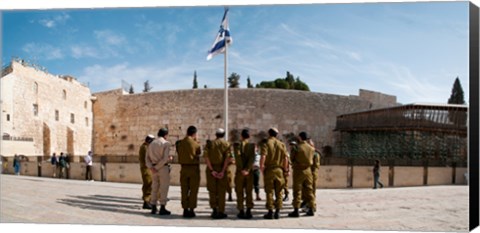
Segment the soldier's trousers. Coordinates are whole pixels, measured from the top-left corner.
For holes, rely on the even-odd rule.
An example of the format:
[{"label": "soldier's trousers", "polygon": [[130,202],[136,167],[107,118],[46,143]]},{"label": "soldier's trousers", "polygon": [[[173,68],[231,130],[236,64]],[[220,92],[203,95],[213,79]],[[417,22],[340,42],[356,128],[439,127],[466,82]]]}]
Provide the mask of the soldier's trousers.
[{"label": "soldier's trousers", "polygon": [[[207,189],[209,193],[209,203],[211,208],[223,213],[225,212],[225,207],[226,197],[225,197],[228,184],[228,178],[226,174],[220,179],[213,177],[211,174],[212,171],[207,167],[206,169],[207,185]],[[223,164],[219,164],[215,165],[212,164],[212,168],[217,172],[221,172]]]},{"label": "soldier's trousers", "polygon": [[232,193],[233,185],[233,174],[229,168],[231,166],[228,166],[227,169],[226,173],[227,179],[227,184],[226,191],[229,195],[230,194]]},{"label": "soldier's trousers", "polygon": [[142,167],[140,168],[142,179],[142,184],[143,182],[142,189],[142,198],[145,202],[149,203],[152,189],[152,179],[150,170],[146,167]]},{"label": "soldier's trousers", "polygon": [[168,166],[164,166],[161,168],[157,171],[158,172],[152,173],[152,184],[151,188],[152,190],[150,204],[155,205],[157,204],[157,200],[159,200],[161,206],[162,205],[166,205],[166,204],[168,200],[168,193],[170,181],[170,177],[169,170]]},{"label": "soldier's trousers", "polygon": [[181,165],[180,179],[181,189],[181,200],[182,208],[185,209],[190,208],[188,209],[193,209],[197,207],[197,201],[198,193],[200,182],[200,170],[199,165]]},{"label": "soldier's trousers", "polygon": [[[312,182],[312,186],[314,197],[316,197],[316,188],[317,190],[316,184],[318,176],[318,169],[312,169],[312,175],[313,179]],[[306,201],[306,197],[305,195],[306,191],[304,190],[302,190],[302,200]]]},{"label": "soldier's trousers", "polygon": [[[283,173],[283,169],[279,167],[275,168],[270,168],[266,167],[264,171],[264,186],[266,194],[266,208],[269,210],[277,209],[281,209],[283,205],[282,200],[282,192],[285,184],[284,179]],[[275,200],[272,198],[275,193]]]},{"label": "soldier's trousers", "polygon": [[304,169],[293,169],[293,199],[292,204],[294,208],[300,208],[302,200],[302,194],[304,194],[305,199],[304,199],[307,203],[309,207],[315,209],[315,198],[313,194],[313,178],[312,173],[310,168]]},{"label": "soldier's trousers", "polygon": [[245,176],[241,175],[241,171],[237,171],[235,175],[235,188],[237,200],[237,209],[239,210],[243,210],[244,208],[244,196],[246,196],[246,207],[250,209],[254,207],[253,196],[252,192],[253,190],[253,170],[249,172],[249,175]]}]

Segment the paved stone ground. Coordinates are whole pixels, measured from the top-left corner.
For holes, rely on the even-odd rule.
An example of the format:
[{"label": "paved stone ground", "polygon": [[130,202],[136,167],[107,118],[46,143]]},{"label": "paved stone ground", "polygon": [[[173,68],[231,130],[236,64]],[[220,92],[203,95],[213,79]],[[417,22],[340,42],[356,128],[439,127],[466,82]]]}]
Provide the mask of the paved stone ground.
[{"label": "paved stone ground", "polygon": [[[209,219],[210,211],[208,204],[208,195],[205,188],[200,188],[198,208],[196,209],[197,217],[193,219],[183,219],[180,201],[180,188],[176,186],[170,187],[169,195],[171,200],[166,207],[173,212],[171,216],[152,215],[146,210],[141,210],[141,184],[133,184],[83,181],[8,175],[0,175],[1,188],[0,223],[20,223],[95,224],[177,226],[208,227],[281,228],[335,230],[339,229],[362,230],[430,231],[468,231],[468,186],[436,186],[374,189],[317,189],[318,211],[314,217],[287,218],[287,213],[292,211],[291,201],[285,203],[279,220],[265,220],[261,217],[265,214],[264,201],[255,201],[254,218],[250,220],[241,220],[236,218],[235,202],[227,202],[228,219],[218,220]],[[266,197],[262,191],[262,198]]]}]

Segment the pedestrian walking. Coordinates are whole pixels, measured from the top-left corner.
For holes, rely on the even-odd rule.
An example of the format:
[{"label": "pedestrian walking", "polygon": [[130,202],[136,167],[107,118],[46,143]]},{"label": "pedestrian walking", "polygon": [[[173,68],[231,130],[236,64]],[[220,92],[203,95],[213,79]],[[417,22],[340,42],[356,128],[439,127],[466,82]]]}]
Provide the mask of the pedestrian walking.
[{"label": "pedestrian walking", "polygon": [[93,178],[92,173],[93,159],[93,155],[92,151],[88,151],[87,155],[84,158],[85,163],[86,167],[86,178],[84,178],[88,181],[94,181]]},{"label": "pedestrian walking", "polygon": [[375,160],[375,164],[373,168],[374,184],[374,185],[373,189],[377,189],[377,184],[379,184],[381,189],[382,188],[385,186],[380,182],[380,162],[379,160]]},{"label": "pedestrian walking", "polygon": [[57,177],[56,176],[56,174],[58,166],[58,161],[55,151],[52,155],[51,159],[50,160],[52,166],[53,174],[53,178]]},{"label": "pedestrian walking", "polygon": [[20,175],[21,163],[21,159],[19,155],[15,154],[14,155],[13,166],[15,175]]}]

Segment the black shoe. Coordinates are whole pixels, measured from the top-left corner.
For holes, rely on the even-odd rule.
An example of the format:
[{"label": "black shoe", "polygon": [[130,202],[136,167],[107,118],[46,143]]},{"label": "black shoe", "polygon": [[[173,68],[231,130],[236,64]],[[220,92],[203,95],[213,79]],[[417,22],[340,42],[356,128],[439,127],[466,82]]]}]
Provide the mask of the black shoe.
[{"label": "black shoe", "polygon": [[312,208],[309,208],[309,209],[306,214],[308,216],[314,216],[314,212]]},{"label": "black shoe", "polygon": [[161,205],[160,212],[159,210],[159,215],[170,215],[171,213],[170,211],[166,210],[165,205]]},{"label": "black shoe", "polygon": [[301,206],[300,204],[300,209],[306,208],[307,204],[307,202],[306,201],[302,201]]},{"label": "black shoe", "polygon": [[144,200],[143,207],[141,208],[146,209],[152,209],[152,206],[148,203],[145,201]]},{"label": "black shoe", "polygon": [[246,219],[246,214],[245,216],[244,210],[240,210],[238,214],[237,215],[238,218],[242,219]]},{"label": "black shoe", "polygon": [[189,218],[190,216],[190,212],[187,208],[185,210],[184,208],[183,214],[184,219],[185,218]]},{"label": "black shoe", "polygon": [[287,193],[283,199],[283,202],[289,201],[289,198]]},{"label": "black shoe", "polygon": [[246,220],[247,219],[251,219],[253,217],[251,213],[251,209],[249,208],[248,207],[245,215]]},{"label": "black shoe", "polygon": [[294,211],[288,214],[288,217],[299,217],[299,213],[298,208],[295,208]]},{"label": "black shoe", "polygon": [[381,184],[380,188],[383,188],[384,186],[385,185]]},{"label": "black shoe", "polygon": [[157,209],[156,205],[151,205],[151,214],[156,214],[157,213]]},{"label": "black shoe", "polygon": [[225,213],[221,212],[218,212],[216,216],[216,217],[213,218],[215,219],[223,219],[228,217]]},{"label": "black shoe", "polygon": [[272,209],[271,211],[270,209],[267,214],[264,215],[264,219],[273,219],[274,218],[273,213]]},{"label": "black shoe", "polygon": [[228,199],[229,202],[232,202],[233,201],[232,194],[229,194]]},{"label": "black shoe", "polygon": [[281,210],[277,209],[274,214],[274,219],[279,219],[279,211]]},{"label": "black shoe", "polygon": [[212,216],[210,217],[215,219],[217,217],[218,213],[216,209],[213,209],[213,210],[210,216]]},{"label": "black shoe", "polygon": [[193,218],[197,216],[196,215],[194,211],[194,209],[190,209],[189,213],[189,217]]}]

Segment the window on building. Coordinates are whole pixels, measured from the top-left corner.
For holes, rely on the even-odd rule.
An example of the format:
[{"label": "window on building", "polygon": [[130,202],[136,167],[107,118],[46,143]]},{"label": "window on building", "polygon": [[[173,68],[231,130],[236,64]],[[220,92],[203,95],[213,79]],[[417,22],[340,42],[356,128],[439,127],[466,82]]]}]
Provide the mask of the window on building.
[{"label": "window on building", "polygon": [[10,121],[10,114],[7,114],[6,117],[7,121]]},{"label": "window on building", "polygon": [[34,82],[33,88],[34,94],[38,94],[38,83],[36,82]]},{"label": "window on building", "polygon": [[38,104],[33,104],[33,110],[34,116],[38,116]]},{"label": "window on building", "polygon": [[55,120],[58,121],[59,121],[59,111],[57,110],[55,110]]},{"label": "window on building", "polygon": [[73,113],[71,113],[70,117],[71,115],[71,123],[74,124],[75,122],[75,117]]},{"label": "window on building", "polygon": [[89,124],[89,118],[87,117],[85,119],[86,125],[88,128]]},{"label": "window on building", "polygon": [[67,94],[66,90],[63,90],[63,99],[66,100],[67,98]]}]

